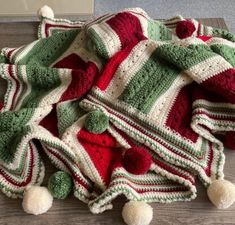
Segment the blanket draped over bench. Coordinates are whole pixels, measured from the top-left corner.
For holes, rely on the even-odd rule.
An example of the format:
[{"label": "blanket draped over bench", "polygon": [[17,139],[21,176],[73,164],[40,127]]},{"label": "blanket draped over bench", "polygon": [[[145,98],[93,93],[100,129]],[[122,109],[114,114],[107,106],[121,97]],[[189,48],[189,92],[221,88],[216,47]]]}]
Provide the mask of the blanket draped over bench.
[{"label": "blanket draped over bench", "polygon": [[[42,184],[45,172],[44,164],[40,155],[44,151],[54,165],[71,176],[74,184],[74,195],[87,204],[93,213],[99,213],[112,208],[112,200],[119,195],[125,195],[127,199],[136,201],[157,202],[187,201],[196,198],[196,177],[207,187],[217,180],[221,180],[224,176],[223,169],[225,160],[224,144],[234,149],[235,141],[235,41],[235,36],[226,31],[203,25],[193,19],[187,20],[179,15],[168,20],[158,21],[151,19],[141,8],[125,9],[118,13],[105,15],[87,23],[77,23],[69,21],[43,17],[39,29],[39,40],[18,48],[2,48],[0,59],[0,75],[1,88],[5,86],[4,95],[0,102],[0,188],[8,197],[23,197],[25,190],[30,186]],[[225,135],[225,143],[216,137],[217,133]]]}]

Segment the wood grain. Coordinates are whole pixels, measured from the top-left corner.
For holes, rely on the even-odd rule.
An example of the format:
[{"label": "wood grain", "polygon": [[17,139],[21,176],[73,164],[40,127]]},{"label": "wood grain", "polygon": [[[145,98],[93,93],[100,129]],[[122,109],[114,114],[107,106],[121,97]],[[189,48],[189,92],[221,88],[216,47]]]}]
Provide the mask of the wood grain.
[{"label": "wood grain", "polygon": [[[123,225],[124,223],[121,217],[121,210],[125,200],[123,196],[114,201],[114,209],[98,215],[92,215],[85,204],[71,196],[67,199],[62,201],[58,200],[54,200],[53,206],[46,214],[38,216],[29,215],[23,212],[20,199],[10,199],[0,193],[0,225],[24,225],[28,224],[33,225],[45,225],[49,224],[64,225],[111,225]],[[235,205],[226,210],[217,210],[209,201],[205,190],[198,181],[198,196],[195,200],[188,202],[165,204],[161,204],[155,203],[151,204],[154,210],[154,217],[151,225],[180,225],[184,224],[195,225],[235,225]],[[37,36],[37,30],[38,22],[25,23],[0,23],[0,48],[8,46],[11,47],[17,47],[35,40]],[[235,170],[235,152],[226,149],[226,162],[225,169],[226,179],[235,182],[234,172]],[[209,18],[207,19],[199,19],[202,23],[216,27],[227,29],[224,20],[221,18]],[[49,175],[55,170],[45,155],[43,156],[46,167],[46,176],[44,182],[46,185]]]}]

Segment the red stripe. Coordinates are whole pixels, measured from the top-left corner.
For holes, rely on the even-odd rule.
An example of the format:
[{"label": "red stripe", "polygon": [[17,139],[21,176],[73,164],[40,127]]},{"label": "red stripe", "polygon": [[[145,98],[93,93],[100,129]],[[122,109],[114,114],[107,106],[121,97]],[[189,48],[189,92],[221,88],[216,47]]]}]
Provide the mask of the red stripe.
[{"label": "red stripe", "polygon": [[202,36],[197,36],[197,38],[198,38],[205,42],[211,39],[212,37],[211,36],[207,36],[201,35]]},{"label": "red stripe", "polygon": [[220,95],[226,98],[227,101],[231,103],[235,103],[235,69],[233,68],[229,69],[226,70],[212,77],[201,83],[202,86],[206,88],[210,91],[218,95]]},{"label": "red stripe", "polygon": [[205,115],[210,118],[213,119],[221,121],[234,121],[235,119],[235,117],[234,116],[228,119],[227,117],[225,118],[221,118],[218,116],[209,114],[205,112],[201,111],[200,112],[196,112],[195,111],[194,116],[201,115]]},{"label": "red stripe", "polygon": [[205,172],[209,178],[211,175],[211,168],[214,155],[213,148],[212,147],[212,143],[210,143],[210,147],[209,158],[207,167],[205,168]]},{"label": "red stripe", "polygon": [[[70,166],[71,165],[67,163],[66,160],[65,160],[60,156],[61,155],[54,152],[50,149],[46,147],[44,147],[48,152],[56,158],[63,163],[70,172],[75,180],[79,182],[79,184],[81,184],[85,189],[89,191],[90,189],[91,191],[91,187],[88,186],[88,184],[84,183],[84,181],[78,176],[77,175]],[[73,165],[77,165],[77,163],[76,162],[72,162]]]},{"label": "red stripe", "polygon": [[116,71],[120,65],[128,56],[132,50],[136,43],[135,43],[121,51],[120,51],[113,56],[106,65],[102,73],[97,81],[96,85],[99,89],[103,91],[107,88],[109,84],[116,72]]},{"label": "red stripe", "polygon": [[12,78],[15,82],[16,83],[16,87],[15,91],[13,95],[12,103],[10,109],[11,110],[12,110],[15,103],[16,96],[18,92],[19,88],[20,85],[18,80],[16,79],[15,78],[13,74],[12,75],[13,71],[13,68],[12,70],[13,66],[14,65],[9,65],[8,68],[8,72],[10,76],[11,78],[12,76]]},{"label": "red stripe", "polygon": [[200,31],[201,25],[202,24],[198,23],[197,34],[198,37],[200,35]]},{"label": "red stripe", "polygon": [[90,90],[94,83],[95,79],[99,72],[97,67],[94,63],[90,62],[87,63],[87,68],[84,70],[80,69],[72,70],[72,80],[68,87],[62,95],[60,99],[60,101],[72,100],[73,99],[78,99],[82,97]]},{"label": "red stripe", "polygon": [[133,186],[130,184],[126,182],[118,182],[120,183],[116,184],[115,183],[111,185],[110,186],[110,187],[120,185],[122,184],[127,185],[132,189],[139,193],[144,193],[148,192],[152,193],[153,192],[160,193],[158,192],[163,193],[174,193],[174,192],[178,193],[178,191],[183,191],[181,192],[186,191],[184,192],[188,191],[189,191],[189,190],[183,187],[180,187],[175,190],[176,189],[172,190],[150,190],[146,191],[145,189],[141,189]]},{"label": "red stripe", "polygon": [[190,181],[193,185],[195,182],[195,180],[190,177],[183,174],[179,172],[175,169],[172,167],[171,167],[168,165],[154,158],[153,157],[153,161],[157,164],[156,165],[165,170],[169,172],[174,175],[176,175]]},{"label": "red stripe", "polygon": [[[177,184],[173,183],[159,183],[159,184],[157,183],[153,184],[149,183],[145,180],[146,183],[142,183],[144,182],[140,180],[139,183],[135,181],[130,178],[127,177],[123,175],[117,175],[119,176],[115,176],[113,182],[115,179],[115,181],[121,178],[131,182],[132,183],[138,185],[145,186],[147,186],[143,188],[149,187],[152,186],[152,187],[156,186],[154,187],[161,187],[163,185],[170,187],[171,184],[173,186]],[[177,189],[189,190],[184,186],[179,186],[181,187],[177,187]],[[137,189],[139,190],[138,187]]]},{"label": "red stripe", "polygon": [[[178,171],[172,168],[172,169],[167,165],[162,162],[161,162],[156,159],[152,160],[160,167],[164,169],[168,169],[166,170],[169,171],[173,174],[183,177],[188,180],[190,180],[191,184],[192,183],[196,182],[189,177],[183,175],[183,176],[179,173],[178,172]],[[130,138],[126,137],[128,136],[120,130],[114,126],[113,128],[126,140],[129,145],[133,147],[134,146],[133,142],[130,141]],[[155,155],[157,153],[155,152],[151,149],[150,148],[145,146],[147,148],[145,149],[151,152],[154,152]]]},{"label": "red stripe", "polygon": [[82,97],[85,94],[90,90],[94,82],[95,78],[98,73],[98,69],[96,65],[92,62],[88,61],[89,62],[85,62],[79,55],[73,53],[56,63],[53,67],[58,68],[68,68],[72,69],[71,75],[72,79],[72,80],[68,87],[62,95],[60,99],[60,101],[64,101]]},{"label": "red stripe", "polygon": [[14,51],[15,50],[17,50],[15,48],[11,50],[7,53],[7,58],[10,59],[11,55]]},{"label": "red stripe", "polygon": [[[121,117],[123,116],[119,116],[116,112],[113,112],[109,109],[105,107],[107,111],[111,114],[115,115],[115,117],[117,117],[121,120],[125,121],[129,126],[133,127],[137,130],[144,134],[149,138],[155,141],[165,147],[172,152],[176,154],[185,159],[191,160],[188,158],[187,158],[179,153],[174,151],[174,149],[167,145],[159,139],[159,140],[153,137],[148,135],[145,130],[146,129],[160,136],[160,133],[159,133],[155,130],[150,127],[146,128],[143,127],[143,128],[139,126],[139,127],[135,125],[131,124],[124,118]],[[174,143],[173,145],[175,145],[181,149],[186,152],[188,152],[188,149],[185,148]],[[129,119],[131,119],[136,123],[138,124],[138,121],[130,115],[129,114]],[[89,96],[87,96],[88,100],[89,98]],[[196,157],[199,159],[201,159],[201,156],[200,158]],[[93,100],[90,99],[92,102]],[[190,154],[192,154],[191,151]]]},{"label": "red stripe", "polygon": [[194,89],[193,88],[193,84],[189,84],[182,88],[178,94],[175,100],[173,105],[170,110],[167,117],[166,126],[171,128],[184,137],[185,137],[195,143],[197,142],[199,135],[193,131],[190,125],[191,124],[192,108],[192,104],[191,93]]},{"label": "red stripe", "polygon": [[0,167],[0,174],[4,177],[6,181],[14,185],[19,187],[26,186],[30,182],[32,178],[32,173],[34,165],[35,167],[34,162],[34,156],[31,144],[29,144],[30,148],[30,160],[29,171],[27,171],[27,175],[28,175],[25,181],[24,181],[20,183],[17,182],[13,180],[12,179],[9,175],[5,174],[4,169],[3,171]]},{"label": "red stripe", "polygon": [[141,40],[147,39],[146,38],[143,34],[142,28],[139,20],[138,17],[137,17],[132,14],[128,12],[122,12],[115,15],[115,16],[105,22],[116,32],[121,42],[122,49],[129,45],[131,43],[135,43]]}]

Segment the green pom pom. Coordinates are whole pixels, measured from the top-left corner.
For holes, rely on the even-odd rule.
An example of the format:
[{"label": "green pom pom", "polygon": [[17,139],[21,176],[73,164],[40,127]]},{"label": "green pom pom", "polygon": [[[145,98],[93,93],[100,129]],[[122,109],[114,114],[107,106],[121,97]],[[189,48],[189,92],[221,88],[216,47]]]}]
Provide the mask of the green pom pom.
[{"label": "green pom pom", "polygon": [[59,171],[55,173],[49,178],[48,184],[48,188],[54,198],[61,199],[65,199],[69,194],[72,190],[73,186],[73,182],[72,179],[69,174],[66,173],[62,171]]},{"label": "green pom pom", "polygon": [[96,110],[98,111],[95,111],[89,112],[85,120],[85,124],[84,125],[86,129],[90,132],[99,134],[102,133],[108,128],[109,124],[109,119],[103,112]]}]

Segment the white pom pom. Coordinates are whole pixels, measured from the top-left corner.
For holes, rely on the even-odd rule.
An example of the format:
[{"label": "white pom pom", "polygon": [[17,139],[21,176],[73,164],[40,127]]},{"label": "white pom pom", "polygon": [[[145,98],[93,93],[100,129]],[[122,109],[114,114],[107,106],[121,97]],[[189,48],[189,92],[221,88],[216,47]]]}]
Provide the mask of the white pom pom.
[{"label": "white pom pom", "polygon": [[39,17],[54,18],[54,12],[53,11],[49,6],[45,5],[38,10],[38,15]]},{"label": "white pom pom", "polygon": [[51,207],[53,202],[53,198],[51,194],[46,187],[34,186],[32,186],[25,191],[22,204],[23,208],[26,213],[37,215],[47,212]]},{"label": "white pom pom", "polygon": [[225,209],[229,207],[234,203],[235,199],[235,185],[230,182],[226,180],[216,180],[208,187],[207,192],[208,196],[211,202],[219,209]]},{"label": "white pom pom", "polygon": [[153,215],[153,210],[151,206],[144,202],[136,201],[129,201],[131,202],[126,203],[123,208],[122,213],[123,220],[124,220],[126,224],[131,225],[149,225],[152,219]]}]

